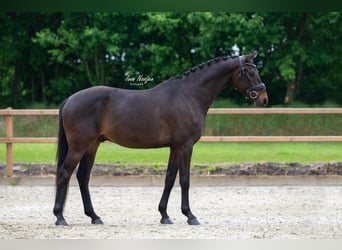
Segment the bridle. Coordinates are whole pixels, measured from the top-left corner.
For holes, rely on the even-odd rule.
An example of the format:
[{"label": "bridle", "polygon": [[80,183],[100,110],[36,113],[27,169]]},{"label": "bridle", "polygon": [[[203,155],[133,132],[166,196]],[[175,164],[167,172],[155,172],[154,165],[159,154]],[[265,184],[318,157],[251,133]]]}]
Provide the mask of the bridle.
[{"label": "bridle", "polygon": [[251,82],[247,74],[245,74],[245,66],[250,66],[256,68],[256,65],[251,63],[243,63],[243,57],[245,56],[239,56],[240,69],[239,78],[240,79],[244,74],[246,77],[247,81],[249,85],[249,87],[246,92],[246,98],[248,98],[252,101],[255,101],[260,96],[261,92],[265,91],[266,89],[266,88],[265,84],[261,82],[254,85]]}]

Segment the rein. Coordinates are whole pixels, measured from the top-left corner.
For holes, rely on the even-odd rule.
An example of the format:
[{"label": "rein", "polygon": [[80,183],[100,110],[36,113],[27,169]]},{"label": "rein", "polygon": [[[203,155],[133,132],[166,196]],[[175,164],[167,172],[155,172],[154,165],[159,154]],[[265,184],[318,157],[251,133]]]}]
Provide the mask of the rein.
[{"label": "rein", "polygon": [[265,84],[261,82],[254,85],[251,82],[247,74],[245,74],[245,66],[251,66],[255,68],[256,68],[256,65],[251,63],[243,63],[243,57],[245,56],[239,56],[240,69],[239,78],[240,78],[244,75],[245,75],[249,85],[249,87],[246,92],[246,97],[253,101],[255,101],[260,96],[260,92],[266,90],[266,88]]}]

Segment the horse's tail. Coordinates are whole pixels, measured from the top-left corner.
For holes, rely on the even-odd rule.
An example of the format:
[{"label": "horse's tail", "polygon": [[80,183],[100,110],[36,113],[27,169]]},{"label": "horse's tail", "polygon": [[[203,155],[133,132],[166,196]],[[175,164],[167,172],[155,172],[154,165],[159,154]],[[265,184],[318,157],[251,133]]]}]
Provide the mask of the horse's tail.
[{"label": "horse's tail", "polygon": [[56,176],[58,176],[58,172],[62,165],[65,159],[68,152],[68,145],[67,141],[63,124],[62,111],[66,102],[65,100],[61,105],[59,111],[59,122],[58,139],[57,152],[56,156],[57,164],[57,172]]}]

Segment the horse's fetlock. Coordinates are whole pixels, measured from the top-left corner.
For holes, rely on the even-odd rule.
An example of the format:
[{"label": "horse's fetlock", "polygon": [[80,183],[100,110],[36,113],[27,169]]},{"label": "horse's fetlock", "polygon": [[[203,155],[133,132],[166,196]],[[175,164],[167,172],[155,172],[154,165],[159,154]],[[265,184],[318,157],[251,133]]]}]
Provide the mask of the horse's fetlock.
[{"label": "horse's fetlock", "polygon": [[165,212],[166,210],[166,206],[163,206],[159,205],[158,210],[160,212]]},{"label": "horse's fetlock", "polygon": [[187,208],[183,208],[181,209],[183,214],[187,216],[191,213],[190,208],[186,207]]}]

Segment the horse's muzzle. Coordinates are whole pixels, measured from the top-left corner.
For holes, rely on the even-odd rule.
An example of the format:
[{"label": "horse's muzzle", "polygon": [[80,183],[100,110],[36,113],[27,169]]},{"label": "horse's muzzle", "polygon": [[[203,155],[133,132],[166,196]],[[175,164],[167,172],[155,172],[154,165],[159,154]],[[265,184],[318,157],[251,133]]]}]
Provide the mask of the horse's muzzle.
[{"label": "horse's muzzle", "polygon": [[260,83],[255,85],[254,85],[247,89],[246,96],[249,99],[253,102],[255,106],[262,107],[263,107],[267,106],[268,102],[268,98],[266,90],[266,87],[264,83]]},{"label": "horse's muzzle", "polygon": [[258,94],[257,98],[253,101],[254,105],[258,107],[266,107],[268,104],[268,96],[266,91],[261,92],[263,93],[258,93]]}]

